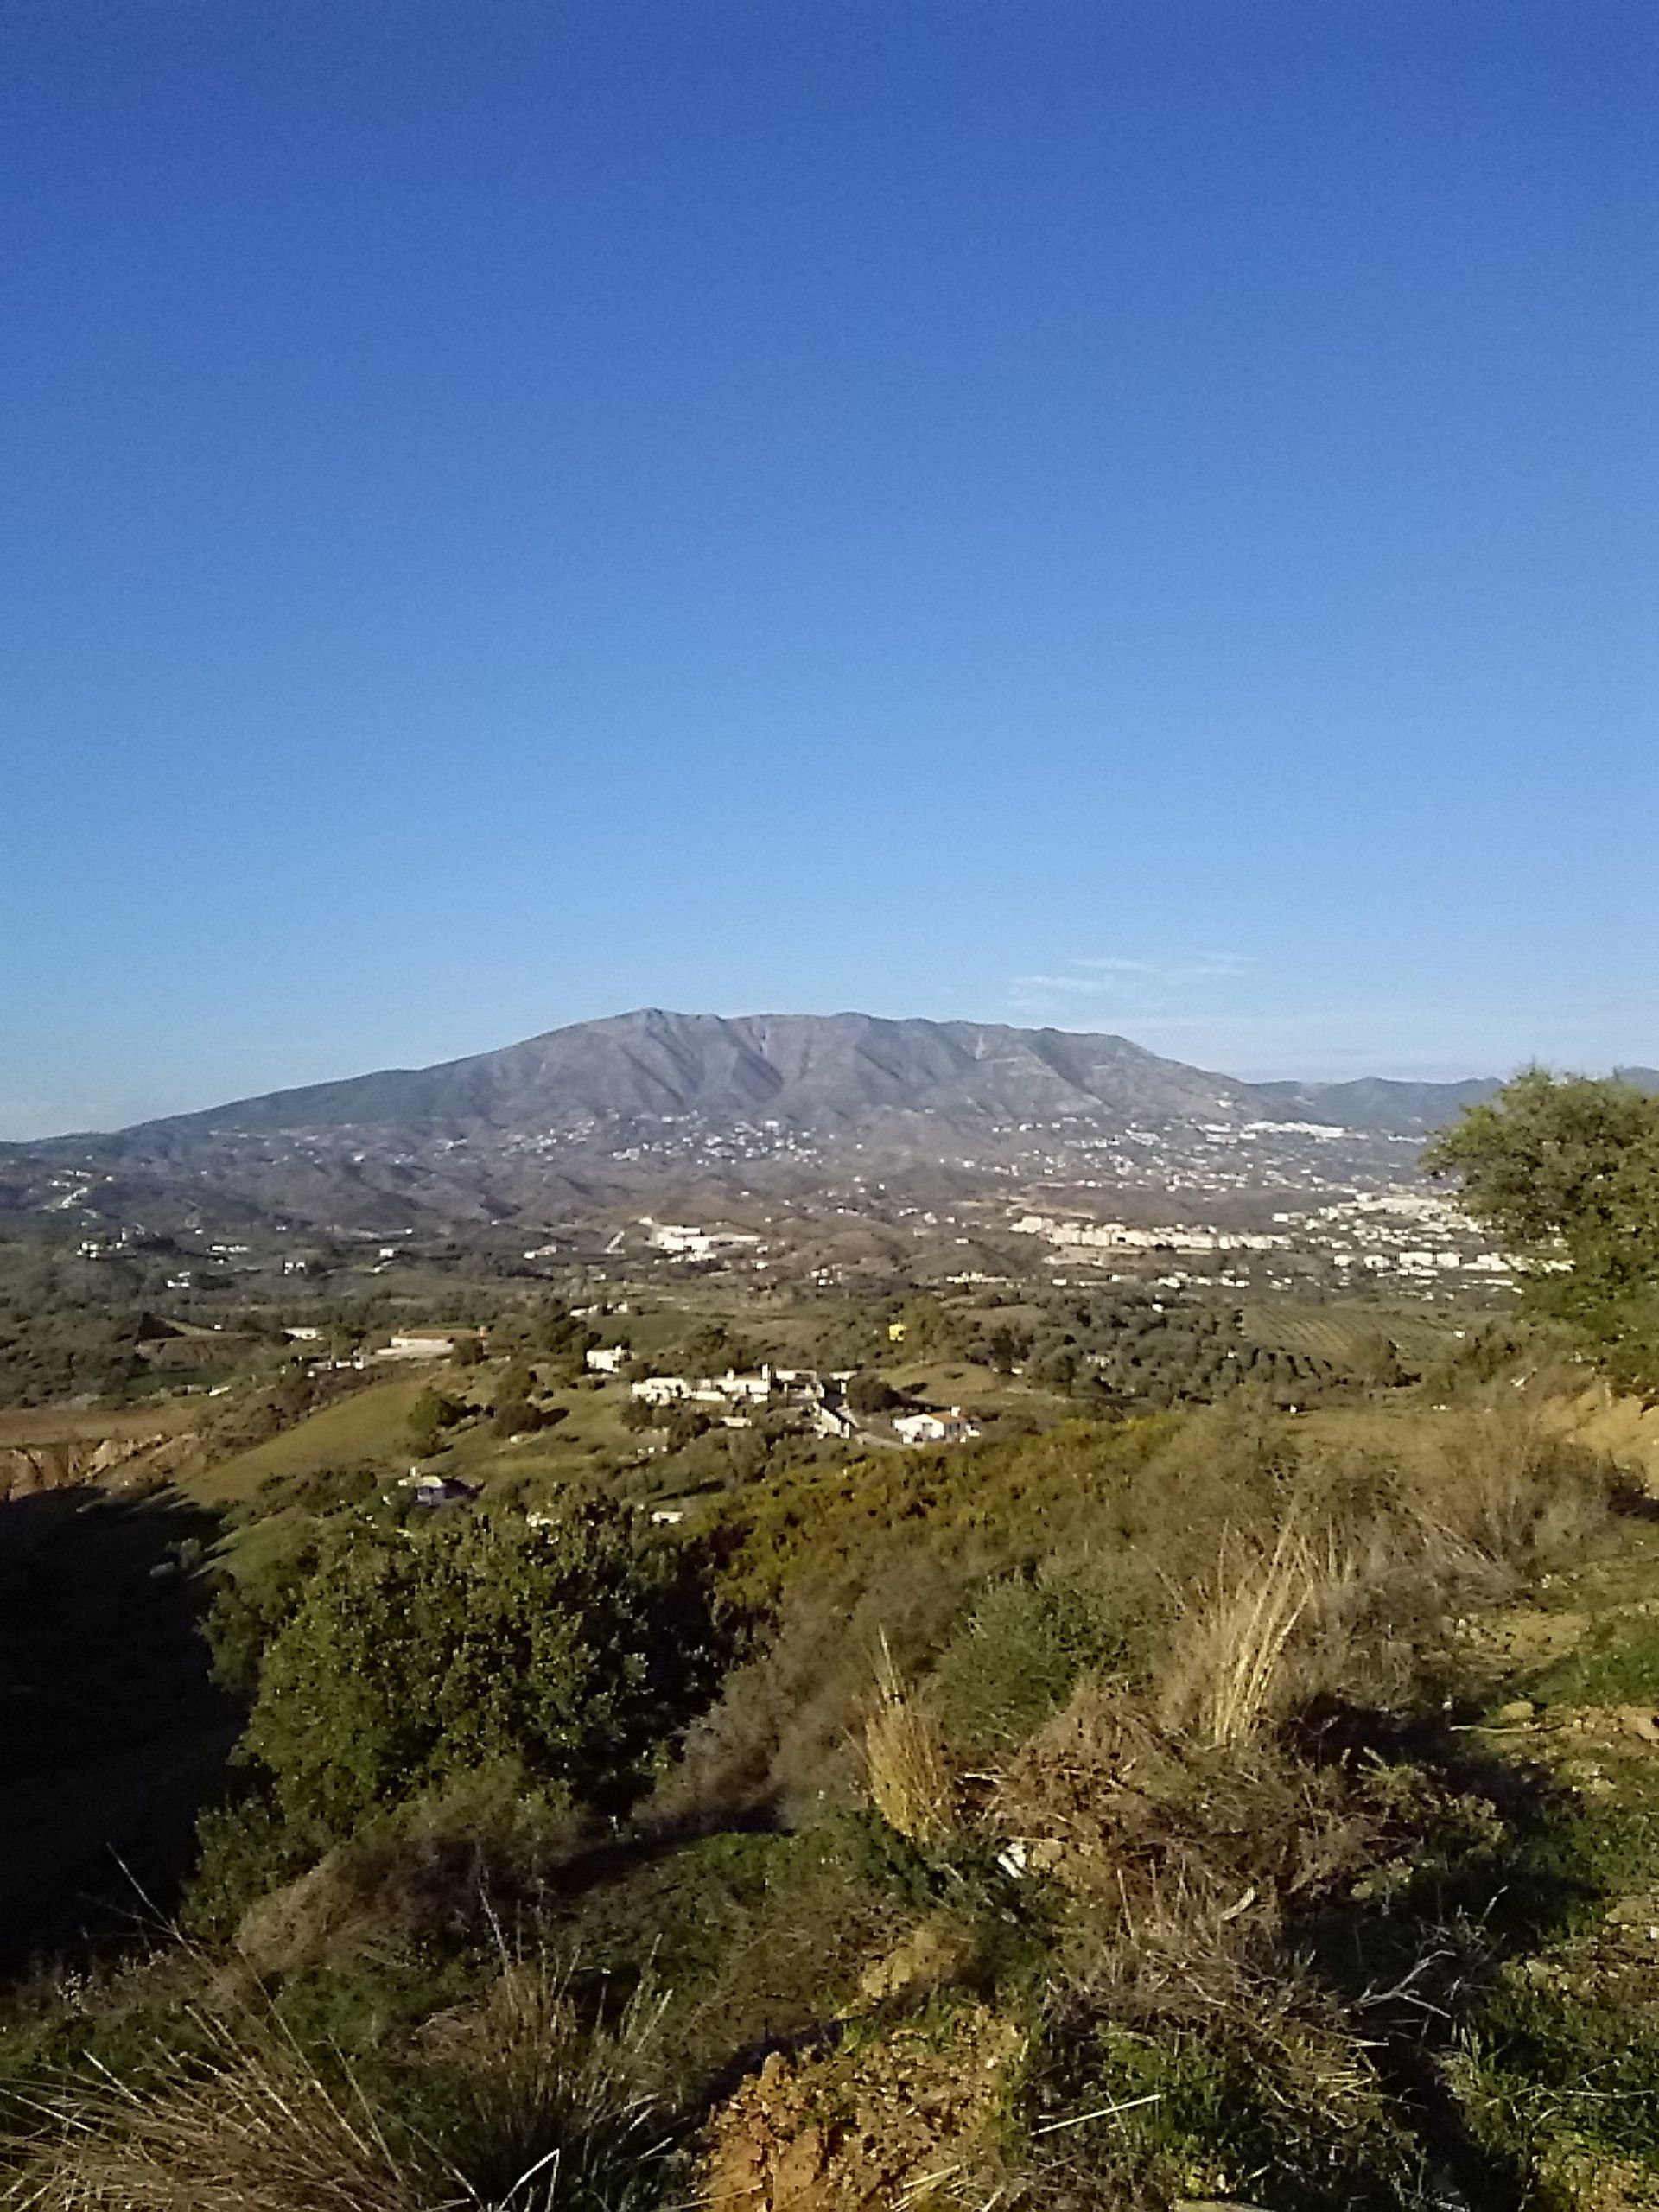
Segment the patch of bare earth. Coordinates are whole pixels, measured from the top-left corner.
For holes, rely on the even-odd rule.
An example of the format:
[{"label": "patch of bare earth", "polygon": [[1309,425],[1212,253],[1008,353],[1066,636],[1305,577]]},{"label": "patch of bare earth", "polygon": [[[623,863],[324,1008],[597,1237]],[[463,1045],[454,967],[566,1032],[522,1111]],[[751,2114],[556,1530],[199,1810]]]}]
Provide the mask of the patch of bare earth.
[{"label": "patch of bare earth", "polygon": [[964,2002],[943,2018],[895,2026],[868,2046],[810,2058],[774,2052],[713,2116],[697,2198],[705,2204],[768,2212],[926,2212],[971,2162],[1024,2046],[1021,2031],[979,2004]]}]

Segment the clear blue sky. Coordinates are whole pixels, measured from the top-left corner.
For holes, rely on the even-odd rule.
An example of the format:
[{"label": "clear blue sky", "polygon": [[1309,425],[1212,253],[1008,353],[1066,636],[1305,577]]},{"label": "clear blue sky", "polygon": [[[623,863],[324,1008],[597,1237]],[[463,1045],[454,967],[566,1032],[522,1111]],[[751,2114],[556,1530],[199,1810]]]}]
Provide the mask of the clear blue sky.
[{"label": "clear blue sky", "polygon": [[291,1083],[454,1055],[626,1007],[870,1011],[1099,1027],[1239,1074],[1445,1073],[1659,1058],[1659,20],[1648,0],[10,0],[0,20],[0,420],[3,420],[0,1135],[115,1122]]}]

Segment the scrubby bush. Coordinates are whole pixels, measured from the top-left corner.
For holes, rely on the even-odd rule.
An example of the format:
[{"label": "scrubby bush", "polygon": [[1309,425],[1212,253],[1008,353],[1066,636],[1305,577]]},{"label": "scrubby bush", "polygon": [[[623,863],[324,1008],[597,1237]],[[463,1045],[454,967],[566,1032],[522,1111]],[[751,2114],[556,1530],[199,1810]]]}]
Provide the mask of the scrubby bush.
[{"label": "scrubby bush", "polygon": [[883,1376],[866,1368],[855,1373],[849,1381],[846,1392],[847,1401],[854,1412],[866,1415],[884,1413],[898,1402],[897,1395]]},{"label": "scrubby bush", "polygon": [[498,1394],[493,1408],[493,1418],[494,1428],[504,1436],[531,1433],[543,1427],[543,1415],[540,1408],[524,1396],[504,1396]]},{"label": "scrubby bush", "polygon": [[472,1773],[509,1768],[531,1787],[564,1791],[573,1803],[621,1810],[644,1788],[658,1757],[714,1694],[732,1646],[732,1628],[715,1600],[709,1560],[694,1547],[645,1535],[626,1512],[593,1502],[567,1509],[556,1525],[535,1529],[478,1516],[337,1545],[301,1590],[296,1609],[266,1650],[245,1743],[290,1825],[321,1847],[346,1837],[368,1817]]},{"label": "scrubby bush", "polygon": [[1145,1614],[1155,1596],[1121,1569],[1115,1573],[1094,1561],[1077,1566],[1050,1560],[1033,1571],[998,1578],[982,1588],[938,1660],[937,1677],[949,1720],[973,1751],[987,1753],[1020,1743],[1067,1699],[1084,1674],[1122,1669],[1144,1643]]}]

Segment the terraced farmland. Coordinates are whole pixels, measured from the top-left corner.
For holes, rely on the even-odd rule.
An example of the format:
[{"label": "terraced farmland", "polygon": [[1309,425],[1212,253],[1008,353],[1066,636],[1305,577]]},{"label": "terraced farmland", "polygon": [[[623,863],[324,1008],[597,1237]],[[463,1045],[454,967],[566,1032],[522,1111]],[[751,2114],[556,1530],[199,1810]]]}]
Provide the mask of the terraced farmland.
[{"label": "terraced farmland", "polygon": [[1454,1342],[1452,1321],[1417,1310],[1392,1308],[1357,1302],[1349,1305],[1303,1305],[1288,1301],[1253,1304],[1243,1308],[1243,1326],[1249,1340],[1262,1346],[1318,1357],[1343,1369],[1351,1364],[1381,1336],[1394,1341],[1407,1368],[1416,1368],[1446,1354]]}]

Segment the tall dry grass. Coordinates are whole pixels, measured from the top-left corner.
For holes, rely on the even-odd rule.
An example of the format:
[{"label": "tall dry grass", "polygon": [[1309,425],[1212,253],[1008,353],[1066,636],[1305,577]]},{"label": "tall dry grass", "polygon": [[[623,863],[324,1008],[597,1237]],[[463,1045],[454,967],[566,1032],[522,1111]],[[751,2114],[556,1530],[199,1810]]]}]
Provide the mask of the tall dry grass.
[{"label": "tall dry grass", "polygon": [[923,1696],[905,1685],[884,1634],[879,1644],[874,1701],[863,1726],[862,1745],[864,1769],[871,1801],[891,1827],[923,1847],[941,1840],[951,1826],[953,1789],[951,1771],[937,1714]]},{"label": "tall dry grass", "polygon": [[521,1953],[499,1936],[503,1970],[484,2004],[433,2022],[423,2042],[428,2053],[459,2065],[466,2082],[460,2113],[445,2141],[447,2157],[465,2183],[469,2212],[628,2212],[658,2202],[671,2139],[660,2088],[659,2037],[668,1999],[645,1978],[608,2024],[584,2021],[574,2000],[573,1967],[537,1947]]},{"label": "tall dry grass", "polygon": [[1287,1522],[1269,1548],[1225,1529],[1214,1573],[1194,1590],[1177,1593],[1173,1611],[1168,1652],[1157,1697],[1158,1718],[1166,1728],[1187,1732],[1205,1748],[1216,1749],[1244,1742],[1256,1732],[1266,1715],[1278,1713],[1287,1675],[1285,1662],[1290,1642],[1326,1584],[1343,1576],[1329,1537],[1323,1552],[1305,1529]]},{"label": "tall dry grass", "polygon": [[15,2183],[3,2202],[53,2212],[434,2212],[442,2200],[404,2152],[395,2149],[369,2105],[347,2082],[343,2089],[329,2086],[268,2006],[238,2002],[224,2011],[194,2015],[201,2048],[189,2062],[167,2062],[130,2080],[101,2065],[37,2101],[41,2129],[33,2170]]},{"label": "tall dry grass", "polygon": [[38,2095],[34,2137],[7,2145],[20,2172],[0,2204],[43,2212],[643,2212],[663,2202],[671,2145],[654,2084],[653,2045],[663,2005],[647,1992],[635,1995],[609,2031],[583,2024],[571,2002],[569,1970],[537,1954],[509,1958],[485,2003],[430,2022],[406,2092],[412,2109],[400,2119],[364,2094],[344,2063],[318,2064],[258,1988],[193,2013],[196,2046],[187,2055],[157,2050],[127,2077],[101,2064]]}]

